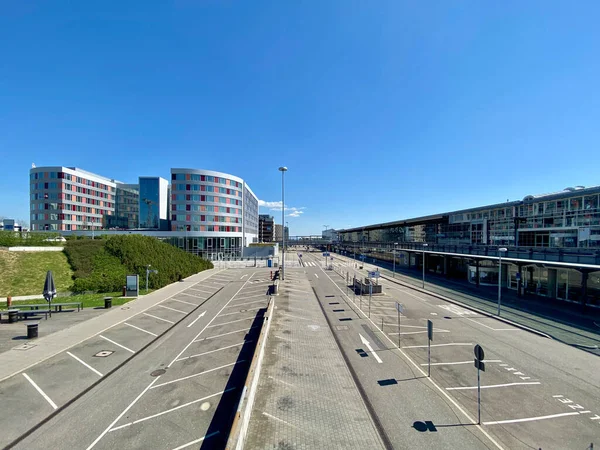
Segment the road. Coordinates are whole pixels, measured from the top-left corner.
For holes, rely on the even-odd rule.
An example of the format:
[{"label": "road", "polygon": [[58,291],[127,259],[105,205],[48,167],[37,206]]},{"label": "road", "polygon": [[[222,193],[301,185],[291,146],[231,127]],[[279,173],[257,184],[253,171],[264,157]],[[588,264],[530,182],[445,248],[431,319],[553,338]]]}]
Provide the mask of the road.
[{"label": "road", "polygon": [[[371,297],[369,314],[369,295],[355,297],[346,285],[346,272],[366,275],[366,270],[355,271],[347,259],[334,255],[335,270],[324,270],[324,257],[303,252],[304,269],[313,274],[311,282],[340,342],[394,448],[407,448],[406,442],[414,442],[414,446],[433,445],[451,448],[527,448],[541,449],[587,448],[600,440],[600,359],[596,356],[476,313],[422,292],[380,279],[384,294]],[[477,421],[477,372],[474,365],[472,348],[479,343],[485,350],[486,371],[481,373],[481,426],[474,425]],[[427,377],[427,320],[433,321],[434,331],[431,346],[431,377]],[[396,301],[404,306],[399,329]],[[402,350],[397,349],[399,336]]]},{"label": "road", "polygon": [[[268,300],[269,271],[265,269],[221,271],[202,282],[189,287],[161,304],[134,318],[0,383],[0,395],[3,400],[0,421],[3,431],[1,444],[5,445],[21,436],[13,448],[41,449],[52,448],[132,448],[181,449],[191,447],[220,448],[224,446],[262,323]],[[78,399],[71,400],[73,390],[81,390],[91,385]],[[48,413],[58,408],[57,413],[48,418]],[[42,421],[35,429],[30,430],[31,425]],[[19,412],[19,420],[15,420],[15,412]]]}]

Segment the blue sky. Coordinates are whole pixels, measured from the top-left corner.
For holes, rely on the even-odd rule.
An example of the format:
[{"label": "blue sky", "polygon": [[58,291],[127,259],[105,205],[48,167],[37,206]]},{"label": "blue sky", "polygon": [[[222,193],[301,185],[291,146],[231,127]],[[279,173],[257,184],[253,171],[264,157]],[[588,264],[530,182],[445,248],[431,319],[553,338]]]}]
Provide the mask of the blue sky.
[{"label": "blue sky", "polygon": [[[523,198],[527,194],[558,191],[568,186],[600,184],[600,125],[600,29],[597,25],[599,1],[454,1],[450,2],[329,0],[285,1],[180,0],[174,1],[46,1],[0,2],[0,215],[28,219],[28,171],[32,164],[75,166],[130,183],[140,176],[157,175],[168,178],[170,167],[192,167],[227,172],[244,178],[263,202],[281,201],[280,165],[286,165],[286,202],[289,225],[291,235],[320,233],[324,226],[344,228]],[[280,213],[264,207],[261,212],[272,212],[280,222]]]}]

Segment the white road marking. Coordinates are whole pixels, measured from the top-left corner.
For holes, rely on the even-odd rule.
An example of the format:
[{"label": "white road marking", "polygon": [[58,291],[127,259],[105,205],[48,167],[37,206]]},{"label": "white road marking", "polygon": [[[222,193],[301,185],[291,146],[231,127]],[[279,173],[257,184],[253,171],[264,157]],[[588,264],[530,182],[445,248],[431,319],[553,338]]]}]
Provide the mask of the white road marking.
[{"label": "white road marking", "polygon": [[[431,366],[448,365],[457,365],[470,364],[474,364],[474,360],[471,360],[467,361],[449,362],[445,362],[431,363]],[[484,360],[481,362],[488,363],[494,363],[501,362],[501,360]],[[421,366],[428,366],[428,363],[422,363]]]},{"label": "white road marking", "polygon": [[564,396],[562,395],[553,395],[553,398],[561,398]]},{"label": "white road marking", "polygon": [[228,367],[241,363],[246,362],[245,360],[241,360],[233,363],[228,364],[218,367],[206,370],[205,371],[194,374],[180,378],[169,381],[153,386],[152,389],[153,389],[177,382],[192,378],[224,368]]},{"label": "white road marking", "polygon": [[173,324],[176,323],[167,319],[161,318],[148,313],[142,313],[145,315],[153,318],[159,320],[163,321]]},{"label": "white road marking", "polygon": [[439,307],[459,316],[468,315],[476,315],[479,313],[462,308],[459,307],[455,305],[436,305]]},{"label": "white road marking", "polygon": [[188,302],[182,300],[176,299],[171,299],[174,301],[185,304],[193,306],[198,306],[198,305],[194,303]]},{"label": "white road marking", "polygon": [[[430,346],[432,347],[453,346],[472,346],[475,344],[471,343],[448,343],[444,344],[431,344]],[[427,348],[428,346],[429,345],[418,345],[414,346],[405,346],[401,347],[404,349],[409,348]]]},{"label": "white road marking", "polygon": [[108,338],[102,335],[99,335],[99,337],[104,339],[109,342],[110,342],[115,345],[122,348],[127,351],[131,353],[135,353],[135,351]]},{"label": "white road marking", "polygon": [[205,397],[188,402],[153,415],[142,418],[110,429],[109,432],[112,432],[135,424],[157,417],[171,412],[191,405],[213,397],[221,395],[226,392],[228,392],[237,389],[234,387],[227,389]]},{"label": "white road marking", "polygon": [[220,433],[220,431],[216,431],[216,432],[211,433],[193,441],[189,442],[188,443],[175,448],[172,450],[181,450],[187,447],[191,446],[204,440],[214,436]]},{"label": "white road marking", "polygon": [[206,297],[197,296],[197,295],[190,294],[183,292],[182,292],[177,295],[186,295],[195,298],[199,299],[206,300]]},{"label": "white road marking", "polygon": [[230,305],[231,306],[227,306],[227,308],[231,308],[248,305],[249,304],[258,303],[260,302],[265,303],[266,301],[264,294],[262,300],[256,300],[249,302],[242,303]]},{"label": "white road marking", "polygon": [[256,316],[252,316],[254,317],[245,318],[232,321],[224,323],[214,324],[206,327],[209,328],[221,326],[227,325],[233,323],[239,322],[247,320],[253,320],[257,317]]},{"label": "white road marking", "polygon": [[136,326],[126,322],[124,324],[131,327],[146,333],[156,337],[158,337],[158,335],[154,333]]},{"label": "white road marking", "polygon": [[523,422],[542,420],[561,417],[566,416],[578,415],[578,412],[566,412],[568,413],[563,413],[545,416],[532,417],[528,418],[517,419],[497,421],[483,422],[482,425],[490,425],[503,424]]},{"label": "white road marking", "polygon": [[367,347],[370,352],[374,357],[377,361],[378,363],[382,363],[383,362],[377,354],[373,349],[368,341],[359,333],[360,338],[363,344]]},{"label": "white road marking", "polygon": [[[478,430],[499,450],[503,450],[502,446],[484,429],[469,415],[467,411],[460,406],[451,396],[431,378],[427,376],[427,380],[459,410],[471,423],[475,425]],[[408,354],[401,349],[396,350],[403,355],[417,370],[419,370],[424,377],[426,376],[426,372],[419,367],[417,363],[412,360]],[[343,295],[352,303],[356,306],[356,305],[349,296],[345,294],[343,290],[323,271],[323,272]],[[361,310],[362,315],[377,329],[381,331],[375,322],[369,319],[366,313]],[[394,346],[396,345],[388,336],[384,334],[385,338]]]},{"label": "white road marking", "polygon": [[187,326],[189,328],[195,324],[199,319],[205,315],[206,311],[203,312]]},{"label": "white road marking", "polygon": [[263,308],[257,307],[259,308],[254,307],[256,308],[246,309],[242,311],[237,311],[220,315],[220,317],[228,316],[231,315],[240,314],[245,312],[258,311]]},{"label": "white road marking", "polygon": [[170,307],[163,305],[158,305],[158,306],[163,308],[166,309],[180,313],[186,315],[189,313],[187,312]]},{"label": "white road marking", "polygon": [[44,393],[40,387],[25,373],[23,373],[23,375],[29,382],[44,398],[52,407],[55,411],[58,408],[56,404],[52,401],[46,393]]},{"label": "white road marking", "polygon": [[293,315],[285,313],[282,313],[282,315],[290,317],[297,319],[309,321],[314,322],[314,319],[304,318],[305,317],[300,317]]},{"label": "white road marking", "polygon": [[[427,333],[427,330],[420,330],[422,331],[403,332],[399,333],[402,335],[409,335],[416,334]],[[435,332],[438,333],[451,332],[448,330],[442,330],[436,329]],[[393,333],[388,333],[386,334],[393,335],[398,335],[398,333],[396,332],[391,332]]]},{"label": "white road marking", "polygon": [[241,332],[248,332],[252,329],[259,328],[259,326],[253,326],[255,327],[251,327],[248,329],[242,329],[225,333],[213,336],[211,336],[200,339],[195,340],[194,342],[200,342],[204,340],[212,339],[224,336]]},{"label": "white road marking", "polygon": [[244,275],[239,279],[242,279],[248,276],[248,274],[246,274]]},{"label": "white road marking", "polygon": [[158,376],[121,412],[121,413],[96,439],[93,443],[88,446],[86,450],[91,450],[100,440],[114,425],[116,423],[120,420],[123,415],[127,413],[127,411],[133,407],[138,400],[151,388],[154,383],[160,379],[160,376]]},{"label": "white road marking", "polygon": [[246,343],[254,342],[252,340],[248,340],[240,343],[231,345],[213,350],[205,352],[199,354],[195,354],[188,356],[180,358],[175,361],[180,361],[192,358],[201,356],[212,353],[231,348],[237,347],[243,345]]},{"label": "white road marking", "polygon": [[207,291],[195,288],[189,288],[189,290],[192,290],[196,292],[200,292],[206,294],[211,295],[215,292],[209,291]]},{"label": "white road marking", "polygon": [[316,278],[319,278],[318,274],[314,273],[316,274],[314,274]]},{"label": "white road marking", "polygon": [[[496,385],[492,385],[480,386],[481,389],[495,388],[502,387],[506,387],[524,385],[539,385],[542,383],[538,382],[516,382],[514,383],[500,384]],[[479,387],[475,386],[463,386],[459,387],[454,387],[446,388],[446,390],[467,390],[476,389]]]},{"label": "white road marking", "polygon": [[497,329],[484,324],[476,321],[477,320],[472,319],[467,317],[466,319],[477,324],[485,327],[491,330],[496,331],[521,331],[517,328],[503,328]]},{"label": "white road marking", "polygon": [[286,382],[282,380],[274,378],[274,377],[269,375],[268,378],[270,378],[277,382],[279,382],[288,386],[295,388],[296,387],[292,384]]},{"label": "white road marking", "polygon": [[66,353],[75,359],[95,373],[101,377],[104,376],[99,371],[92,367],[88,364],[70,352],[68,350]]},{"label": "white road marking", "polygon": [[282,419],[276,417],[272,415],[265,412],[262,413],[262,414],[269,418],[274,420],[285,424],[293,428],[300,429],[300,428]]}]

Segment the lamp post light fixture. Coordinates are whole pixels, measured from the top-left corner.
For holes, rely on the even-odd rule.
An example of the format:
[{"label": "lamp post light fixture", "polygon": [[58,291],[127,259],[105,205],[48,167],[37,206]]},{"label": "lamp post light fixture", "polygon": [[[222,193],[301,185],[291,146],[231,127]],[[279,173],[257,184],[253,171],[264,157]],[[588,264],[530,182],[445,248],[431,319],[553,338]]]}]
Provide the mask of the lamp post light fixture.
[{"label": "lamp post light fixture", "polygon": [[398,244],[397,242],[392,245],[394,245],[393,254],[393,278],[395,278],[395,263],[396,247]]},{"label": "lamp post light fixture", "polygon": [[501,290],[502,284],[501,286],[502,280],[502,253],[507,252],[508,249],[504,247],[498,249],[499,265],[498,270],[498,296],[497,315],[500,316],[501,312]]},{"label": "lamp post light fixture", "polygon": [[288,170],[286,166],[282,166],[278,169],[282,174],[282,248],[282,253],[281,276],[281,280],[284,281],[285,251],[285,222],[284,218],[285,212],[284,189],[284,173]]},{"label": "lamp post light fixture", "polygon": [[422,252],[423,252],[422,271],[422,287],[424,290],[425,286],[425,247],[429,246],[428,245],[427,243],[423,243],[423,248]]}]

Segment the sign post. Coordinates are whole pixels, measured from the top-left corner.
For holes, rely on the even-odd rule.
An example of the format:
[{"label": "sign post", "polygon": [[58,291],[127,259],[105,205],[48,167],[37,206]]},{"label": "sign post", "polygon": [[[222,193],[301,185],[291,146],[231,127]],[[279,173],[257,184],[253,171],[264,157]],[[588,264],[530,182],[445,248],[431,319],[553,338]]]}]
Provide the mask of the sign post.
[{"label": "sign post", "polygon": [[483,362],[485,354],[483,349],[478,343],[474,348],[474,354],[475,356],[474,365],[477,369],[477,388],[478,410],[478,425],[482,424],[481,423],[481,411],[480,404],[481,406],[480,387],[480,372],[485,370],[485,363]]},{"label": "sign post", "polygon": [[403,311],[403,305],[397,302],[396,303],[397,314],[398,324],[398,348],[401,348],[401,320],[400,318]]},{"label": "sign post", "polygon": [[346,290],[348,295],[349,276],[349,272],[346,272],[346,285],[347,289]]},{"label": "sign post", "polygon": [[433,339],[433,324],[431,320],[427,320],[428,342],[428,377],[430,377],[431,356],[430,350],[431,342]]},{"label": "sign post", "polygon": [[372,283],[369,283],[369,300],[368,315],[370,319],[371,313],[371,306],[372,288]]}]

